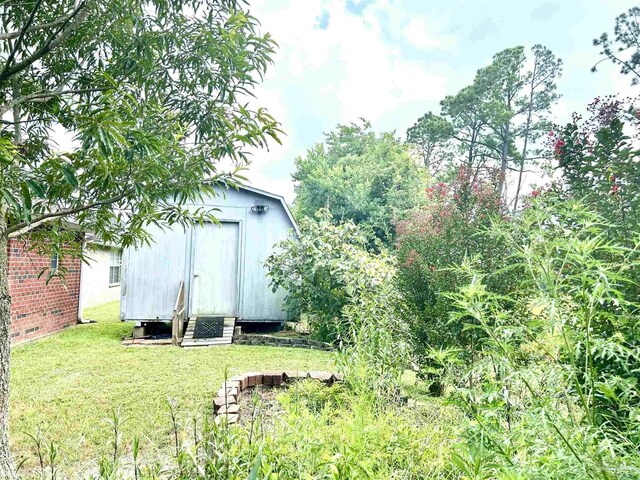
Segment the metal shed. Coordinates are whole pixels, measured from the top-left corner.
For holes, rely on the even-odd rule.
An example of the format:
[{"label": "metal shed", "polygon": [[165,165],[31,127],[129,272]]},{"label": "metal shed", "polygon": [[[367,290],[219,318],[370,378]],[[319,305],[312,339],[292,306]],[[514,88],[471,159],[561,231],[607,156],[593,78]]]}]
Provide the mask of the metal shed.
[{"label": "metal shed", "polygon": [[272,292],[264,263],[275,244],[296,234],[297,226],[283,197],[244,185],[239,190],[225,189],[217,196],[209,198],[194,207],[212,207],[219,210],[216,214],[220,224],[209,223],[184,230],[181,226],[171,229],[155,229],[151,231],[154,241],[153,245],[135,249],[131,248],[124,250],[121,292],[121,320],[141,323],[176,320],[176,313],[190,320],[186,334],[192,333],[198,319],[225,319],[225,334],[233,330],[234,322],[281,322],[286,320],[283,304],[285,291]]}]

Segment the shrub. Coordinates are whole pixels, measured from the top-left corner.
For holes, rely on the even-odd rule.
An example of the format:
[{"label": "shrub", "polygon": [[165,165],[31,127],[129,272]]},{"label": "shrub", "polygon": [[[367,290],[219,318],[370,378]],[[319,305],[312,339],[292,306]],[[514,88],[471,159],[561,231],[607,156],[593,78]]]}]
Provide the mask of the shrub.
[{"label": "shrub", "polygon": [[383,249],[377,254],[367,251],[365,238],[353,223],[334,224],[331,215],[324,209],[317,214],[317,220],[302,219],[299,239],[282,242],[268,259],[267,264],[274,288],[282,287],[288,292],[284,303],[291,313],[307,315],[316,336],[335,343],[339,347],[338,366],[345,375],[345,380],[356,395],[369,398],[376,403],[385,403],[396,396],[401,375],[409,363],[403,299],[396,287],[394,260]]},{"label": "shrub", "polygon": [[504,208],[491,181],[476,179],[471,171],[461,168],[451,184],[440,183],[427,190],[427,204],[397,226],[398,235],[397,254],[399,262],[399,286],[410,310],[409,323],[416,347],[416,353],[428,363],[433,363],[424,357],[429,348],[462,347],[472,346],[477,340],[477,331],[465,329],[463,322],[450,322],[451,303],[444,294],[454,291],[467,281],[467,277],[453,267],[471,258],[475,265],[484,272],[495,272],[488,280],[498,290],[508,290],[509,279],[501,270],[505,263],[505,246],[487,234],[487,229],[496,218],[501,218]]},{"label": "shrub", "polygon": [[588,107],[589,116],[585,119],[580,115],[574,114],[571,122],[554,132],[550,132],[549,140],[552,152],[562,172],[568,192],[605,216],[615,227],[608,231],[622,241],[640,228],[640,152],[638,142],[640,138],[640,111],[637,106],[637,100],[610,97],[602,98],[598,97]]},{"label": "shrub", "polygon": [[349,343],[358,315],[352,314],[348,317],[344,315],[346,305],[362,304],[363,296],[383,299],[389,309],[394,309],[401,299],[392,286],[395,270],[392,257],[385,253],[373,254],[366,250],[367,240],[354,224],[349,221],[335,226],[331,213],[322,209],[314,219],[304,218],[299,222],[300,234],[298,239],[281,242],[266,261],[273,288],[282,288],[286,291],[285,306],[292,318],[304,314],[309,316],[312,330],[317,337],[325,341]]}]

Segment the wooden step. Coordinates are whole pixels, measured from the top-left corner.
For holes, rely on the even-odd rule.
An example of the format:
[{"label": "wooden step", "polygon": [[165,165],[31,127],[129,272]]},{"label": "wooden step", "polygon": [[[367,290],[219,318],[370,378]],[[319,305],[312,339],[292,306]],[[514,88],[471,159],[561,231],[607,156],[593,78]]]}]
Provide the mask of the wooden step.
[{"label": "wooden step", "polygon": [[183,340],[181,347],[192,347],[209,346],[226,345],[230,345],[232,344],[231,340],[221,339],[199,339],[187,341]]}]

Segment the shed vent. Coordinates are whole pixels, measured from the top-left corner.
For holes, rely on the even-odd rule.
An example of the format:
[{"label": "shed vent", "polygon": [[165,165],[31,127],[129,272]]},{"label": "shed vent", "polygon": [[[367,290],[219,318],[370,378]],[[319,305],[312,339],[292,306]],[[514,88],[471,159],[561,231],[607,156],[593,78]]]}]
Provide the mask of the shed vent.
[{"label": "shed vent", "polygon": [[222,337],[224,332],[224,317],[214,317],[198,316],[194,326],[193,339],[201,339]]}]

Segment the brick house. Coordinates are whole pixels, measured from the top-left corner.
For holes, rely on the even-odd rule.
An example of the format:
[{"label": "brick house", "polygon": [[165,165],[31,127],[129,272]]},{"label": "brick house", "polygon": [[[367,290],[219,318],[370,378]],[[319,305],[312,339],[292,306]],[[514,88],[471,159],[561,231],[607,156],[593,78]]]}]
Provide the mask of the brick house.
[{"label": "brick house", "polygon": [[11,339],[14,344],[41,337],[61,330],[77,323],[80,297],[81,259],[68,257],[61,261],[68,270],[64,281],[59,278],[53,278],[47,284],[47,274],[39,276],[43,268],[58,268],[58,257],[41,256],[29,249],[29,240],[21,239],[10,239],[8,246],[8,272],[9,292],[12,298],[11,317]]}]

